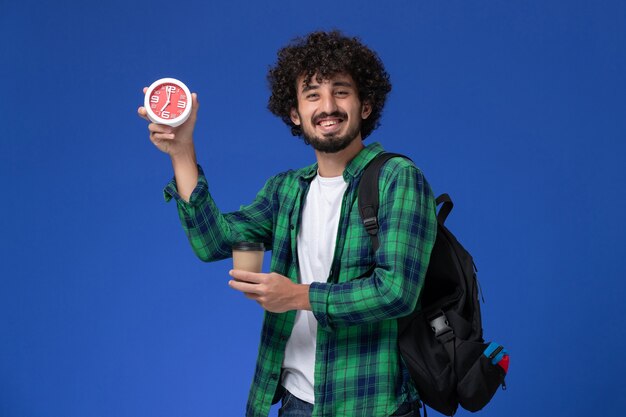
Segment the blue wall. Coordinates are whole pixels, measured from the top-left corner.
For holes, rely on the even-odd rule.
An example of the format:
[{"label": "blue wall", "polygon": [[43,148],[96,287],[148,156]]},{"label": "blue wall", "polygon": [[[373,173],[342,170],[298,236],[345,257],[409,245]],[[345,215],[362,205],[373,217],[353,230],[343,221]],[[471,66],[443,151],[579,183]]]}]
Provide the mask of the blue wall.
[{"label": "blue wall", "polygon": [[0,228],[0,416],[75,417],[241,416],[244,408],[255,359],[262,315],[261,308],[227,287],[229,262],[205,264],[195,258],[180,227],[174,204],[164,204],[161,189],[173,174],[167,157],[150,145],[145,122],[136,116],[143,88],[164,75],[179,78],[199,94],[201,105],[196,134],[197,152],[219,206],[226,212],[250,201],[270,175],[314,162],[313,152],[265,109],[268,94],[265,76],[278,48],[292,38],[315,29],[339,28],[377,49],[391,76],[394,87],[379,130],[367,141],[380,141],[387,149],[410,155],[425,173],[436,193],[450,192],[457,205],[448,222],[475,257],[486,301],[483,307],[486,335],[507,345],[513,358],[506,392],[499,392],[482,416],[619,416],[626,404],[622,394],[625,288],[624,199],[626,115],[626,4],[619,1],[473,1],[217,2],[111,1],[44,2],[0,0],[0,176],[3,186]]}]

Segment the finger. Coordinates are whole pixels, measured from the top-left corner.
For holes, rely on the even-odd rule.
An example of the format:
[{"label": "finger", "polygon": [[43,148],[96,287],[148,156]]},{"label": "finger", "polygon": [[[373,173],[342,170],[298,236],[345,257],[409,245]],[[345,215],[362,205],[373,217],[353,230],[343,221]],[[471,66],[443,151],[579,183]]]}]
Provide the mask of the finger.
[{"label": "finger", "polygon": [[150,133],[150,139],[154,142],[165,140],[171,140],[175,139],[175,135],[171,127],[169,126],[152,123],[148,126]]},{"label": "finger", "polygon": [[258,284],[243,282],[234,280],[230,280],[228,283],[230,287],[241,292],[253,294],[261,294],[262,292]]},{"label": "finger", "polygon": [[260,273],[256,273],[240,270],[233,270],[228,271],[230,275],[237,280],[242,281],[253,283],[257,284],[263,282],[266,274]]},{"label": "finger", "polygon": [[148,88],[149,87],[143,87],[143,93],[145,94]]},{"label": "finger", "polygon": [[139,116],[147,121],[151,122],[152,121],[148,118],[146,109],[142,106],[140,106],[137,111],[137,112]]},{"label": "finger", "polygon": [[175,134],[154,133],[150,135],[150,139],[155,143],[156,143],[164,141],[173,141],[175,138]]},{"label": "finger", "polygon": [[173,128],[170,126],[154,123],[150,123],[148,126],[149,131],[152,133],[173,133]]},{"label": "finger", "polygon": [[199,107],[199,103],[197,93],[192,93],[192,108],[190,116],[190,118],[195,119],[197,116],[198,109]]}]

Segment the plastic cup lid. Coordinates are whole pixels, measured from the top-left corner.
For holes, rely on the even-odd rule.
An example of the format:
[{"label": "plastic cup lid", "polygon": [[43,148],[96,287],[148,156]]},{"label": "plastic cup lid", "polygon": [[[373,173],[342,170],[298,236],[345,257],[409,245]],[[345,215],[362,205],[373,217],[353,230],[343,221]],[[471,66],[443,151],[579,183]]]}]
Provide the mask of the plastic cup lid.
[{"label": "plastic cup lid", "polygon": [[265,249],[264,245],[263,243],[251,242],[238,242],[232,246],[233,251],[234,250],[243,251],[264,251]]}]

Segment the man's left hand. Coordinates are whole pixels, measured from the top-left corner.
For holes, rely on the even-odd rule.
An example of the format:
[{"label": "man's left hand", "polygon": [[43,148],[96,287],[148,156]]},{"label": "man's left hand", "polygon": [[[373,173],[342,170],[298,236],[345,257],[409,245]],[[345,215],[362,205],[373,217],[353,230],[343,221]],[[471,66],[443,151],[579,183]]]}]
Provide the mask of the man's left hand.
[{"label": "man's left hand", "polygon": [[235,279],[229,281],[229,286],[234,289],[242,292],[249,298],[258,302],[265,310],[276,313],[282,313],[291,310],[311,310],[308,293],[309,285],[297,284],[286,277],[277,273],[256,273],[239,270],[232,270],[228,273]]}]

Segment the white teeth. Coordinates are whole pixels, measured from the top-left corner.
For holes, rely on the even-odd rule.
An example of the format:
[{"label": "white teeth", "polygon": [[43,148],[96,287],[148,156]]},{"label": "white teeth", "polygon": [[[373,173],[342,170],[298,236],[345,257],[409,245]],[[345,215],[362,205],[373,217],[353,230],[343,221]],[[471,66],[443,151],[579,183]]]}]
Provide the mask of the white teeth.
[{"label": "white teeth", "polygon": [[338,121],[336,120],[326,120],[328,121],[324,121],[320,122],[320,125],[324,127],[326,127],[334,125],[338,123]]}]

